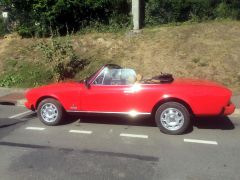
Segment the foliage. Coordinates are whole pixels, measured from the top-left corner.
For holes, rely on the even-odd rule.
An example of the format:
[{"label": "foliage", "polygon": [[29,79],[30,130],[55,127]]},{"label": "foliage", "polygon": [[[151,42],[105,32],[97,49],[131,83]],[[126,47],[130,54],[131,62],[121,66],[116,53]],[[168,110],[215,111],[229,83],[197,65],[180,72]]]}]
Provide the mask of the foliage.
[{"label": "foliage", "polygon": [[129,20],[130,5],[129,0],[40,0],[36,1],[22,0],[4,0],[6,4],[12,8],[11,12],[19,24],[18,29],[19,34],[25,37],[38,36],[49,36],[51,33],[51,29],[56,30],[61,34],[67,34],[67,31],[75,32],[94,24],[107,26],[111,26],[121,28],[128,26],[130,19]]},{"label": "foliage", "polygon": [[146,5],[146,23],[151,25],[152,24],[160,24],[176,22],[182,22],[191,20],[192,21],[201,21],[209,19],[226,18],[239,19],[240,11],[240,0],[147,0]]},{"label": "foliage", "polygon": [[52,38],[51,38],[49,43],[47,42],[42,42],[38,45],[44,54],[45,58],[45,63],[47,64],[53,75],[54,80],[57,81],[63,80],[66,78],[73,78],[77,72],[84,68],[84,67],[87,63],[87,60],[83,59],[79,59],[79,58],[74,51],[72,44],[69,38],[69,36],[68,36],[64,39],[62,39],[58,37]]},{"label": "foliage", "polygon": [[237,3],[233,4],[230,4],[230,5],[225,2],[221,2],[223,3],[218,4],[214,12],[215,17],[220,18],[227,18],[238,19],[240,16],[240,1],[237,5]]},{"label": "foliage", "polygon": [[[31,0],[2,0],[0,5],[7,6],[10,10],[10,20],[16,22],[17,22],[17,30],[22,37],[43,36],[51,36],[51,29],[58,32],[62,35],[66,35],[68,31],[71,32],[83,31],[93,29],[96,31],[110,31],[115,32],[131,26],[131,0]],[[189,21],[202,21],[210,19],[227,18],[236,19],[240,18],[240,0],[145,0],[145,23],[150,25]]]},{"label": "foliage", "polygon": [[0,77],[0,86],[5,87],[31,87],[40,85],[45,84],[50,82],[52,78],[51,72],[44,67],[44,65],[39,62],[35,63],[31,63],[25,60],[9,59],[5,61],[4,70]]},{"label": "foliage", "polygon": [[2,18],[0,16],[0,36],[4,36],[8,31],[7,30],[4,22]]}]

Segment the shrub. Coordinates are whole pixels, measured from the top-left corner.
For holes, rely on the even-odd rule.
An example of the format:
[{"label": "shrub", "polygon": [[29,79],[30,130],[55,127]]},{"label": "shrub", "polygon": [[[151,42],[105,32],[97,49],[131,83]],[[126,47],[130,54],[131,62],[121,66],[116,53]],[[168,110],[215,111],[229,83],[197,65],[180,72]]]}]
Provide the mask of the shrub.
[{"label": "shrub", "polygon": [[8,0],[8,6],[12,7],[11,12],[15,19],[18,23],[18,33],[24,37],[30,37],[34,35],[43,36],[51,36],[50,29],[57,30],[62,35],[66,35],[68,31],[75,32],[94,24],[98,26],[103,27],[109,26],[108,30],[109,29],[117,28],[118,29],[124,28],[130,24],[130,18],[131,0],[72,0],[42,1],[34,1],[24,0],[18,1]]},{"label": "shrub", "polygon": [[146,21],[145,19],[146,24],[159,24],[177,22],[182,22],[191,20],[192,21],[202,21],[208,19],[222,18],[226,18],[239,19],[240,15],[240,1],[238,0],[200,0],[146,0]]},{"label": "shrub", "polygon": [[2,18],[0,16],[0,36],[3,36],[7,33],[7,29],[5,24]]},{"label": "shrub", "polygon": [[4,63],[3,72],[1,73],[0,80],[0,86],[5,87],[31,87],[40,85],[48,83],[52,81],[52,77],[51,72],[47,69],[46,68],[43,63],[39,62],[35,63],[31,62],[21,59],[8,59],[4,61]]},{"label": "shrub", "polygon": [[17,30],[19,35],[23,37],[25,37],[29,38],[34,36],[34,29],[32,27],[28,27],[23,25],[21,26],[19,26]]},{"label": "shrub", "polygon": [[[51,36],[50,29],[58,30],[61,35],[66,35],[68,30],[71,32],[75,32],[88,29],[93,29],[97,31],[116,31],[124,29],[131,26],[131,0],[59,0],[51,1],[47,0],[35,1],[23,0],[19,1],[13,0],[2,0],[5,2],[4,6],[11,7],[11,12],[12,20],[17,23],[19,34],[24,37],[39,36]],[[200,21],[219,18],[225,18],[240,19],[240,0],[145,0],[145,22],[150,25],[168,23],[191,21]]]},{"label": "shrub", "polygon": [[51,37],[50,42],[43,42],[39,44],[39,46],[43,53],[45,57],[45,63],[47,63],[53,75],[54,80],[56,81],[60,81],[65,79],[66,78],[73,78],[77,72],[84,68],[84,67],[87,63],[87,60],[79,58],[74,51],[71,41],[69,36],[67,36],[65,40],[60,39],[59,37],[52,38]]},{"label": "shrub", "polygon": [[221,2],[223,3],[218,4],[215,10],[214,11],[215,16],[218,18],[227,18],[238,19],[239,17],[239,16],[240,10],[239,12],[240,7],[239,6],[239,10],[237,4],[228,4],[225,2]]},{"label": "shrub", "polygon": [[202,19],[208,17],[211,10],[211,6],[210,1],[202,0],[197,0],[199,1],[193,0],[148,0],[146,4],[146,23],[151,24],[160,24],[172,22],[181,22],[189,20],[193,18],[198,19]]}]

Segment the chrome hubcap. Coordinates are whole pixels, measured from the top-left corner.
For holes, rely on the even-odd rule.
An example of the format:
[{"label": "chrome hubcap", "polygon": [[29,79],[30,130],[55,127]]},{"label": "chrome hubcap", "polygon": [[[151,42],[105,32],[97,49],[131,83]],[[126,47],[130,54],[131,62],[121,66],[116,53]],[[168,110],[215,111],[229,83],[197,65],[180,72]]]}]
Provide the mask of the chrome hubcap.
[{"label": "chrome hubcap", "polygon": [[54,104],[50,103],[48,103],[44,104],[41,108],[41,117],[42,117],[44,121],[49,122],[53,122],[57,119],[58,115],[58,110],[56,106]]},{"label": "chrome hubcap", "polygon": [[184,122],[184,117],[182,113],[182,112],[175,108],[168,108],[164,110],[161,115],[160,120],[161,124],[167,129],[171,131],[175,131],[179,129],[183,126]]}]

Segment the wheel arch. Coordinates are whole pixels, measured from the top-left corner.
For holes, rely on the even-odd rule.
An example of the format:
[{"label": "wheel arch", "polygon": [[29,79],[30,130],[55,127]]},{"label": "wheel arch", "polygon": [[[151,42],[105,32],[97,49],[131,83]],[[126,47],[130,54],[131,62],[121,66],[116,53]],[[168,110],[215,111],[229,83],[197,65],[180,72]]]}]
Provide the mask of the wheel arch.
[{"label": "wheel arch", "polygon": [[35,104],[35,108],[37,111],[38,106],[42,100],[43,101],[45,99],[49,98],[54,99],[60,103],[61,105],[61,103],[58,98],[55,97],[50,95],[45,95],[47,96],[42,96],[38,98]]},{"label": "wheel arch", "polygon": [[158,108],[159,107],[163,104],[169,102],[176,102],[181,104],[185,107],[186,107],[189,112],[191,116],[195,114],[194,113],[190,105],[185,101],[179,98],[171,97],[170,98],[166,98],[159,101],[155,104],[152,110],[151,114],[154,115],[156,112]]}]

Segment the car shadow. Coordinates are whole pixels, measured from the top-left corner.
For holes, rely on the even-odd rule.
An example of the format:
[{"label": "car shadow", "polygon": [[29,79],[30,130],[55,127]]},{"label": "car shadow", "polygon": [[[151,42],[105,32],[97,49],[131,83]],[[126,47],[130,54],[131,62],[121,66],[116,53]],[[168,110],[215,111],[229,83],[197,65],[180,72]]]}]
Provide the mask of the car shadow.
[{"label": "car shadow", "polygon": [[[67,115],[64,119],[64,121],[59,125],[65,125],[73,123],[79,120],[79,116]],[[22,118],[19,119],[29,119],[38,118],[37,115],[36,111],[35,113],[30,114],[25,116]]]},{"label": "car shadow", "polygon": [[220,116],[212,117],[198,117],[194,118],[193,123],[193,125],[199,129],[214,129],[227,130],[231,130],[235,129],[235,127],[231,120],[228,117]]},{"label": "car shadow", "polygon": [[[70,124],[75,122],[80,123],[85,123],[113,125],[118,125],[137,126],[156,127],[156,124],[153,117],[146,116],[130,117],[126,115],[115,115],[107,114],[109,115],[97,114],[90,114],[72,115],[74,114],[66,116],[66,117],[61,125],[65,125]],[[193,127],[195,127],[199,129],[212,129],[227,130],[231,130],[236,129],[234,125],[228,117],[220,116],[208,116],[206,117],[193,117],[192,120]],[[30,114],[32,115],[25,116],[24,120],[25,119],[29,119],[36,117],[36,114]],[[184,134],[192,133],[193,129],[194,128],[190,127]]]},{"label": "car shadow", "polygon": [[123,116],[117,115],[80,115],[82,116],[78,116],[79,121],[77,122],[82,123],[87,123],[102,124],[121,125],[126,125],[139,126],[156,127],[156,125],[153,119],[149,117],[146,116],[132,117],[121,115]]},{"label": "car shadow", "polygon": [[[101,124],[122,125],[137,126],[156,127],[156,123],[152,117],[144,116],[132,118],[127,116],[106,115],[92,115],[90,116],[86,115],[82,115],[74,118],[76,119],[74,120],[70,120],[70,122],[74,122],[78,120],[79,123],[86,123]],[[193,127],[197,127],[195,128],[202,129],[211,129],[228,130],[232,130],[236,127],[234,125],[228,117],[220,116],[212,117],[214,116],[210,116],[206,117],[196,117],[192,118],[192,124],[193,126],[188,129],[185,134],[191,133],[193,131]]]}]

